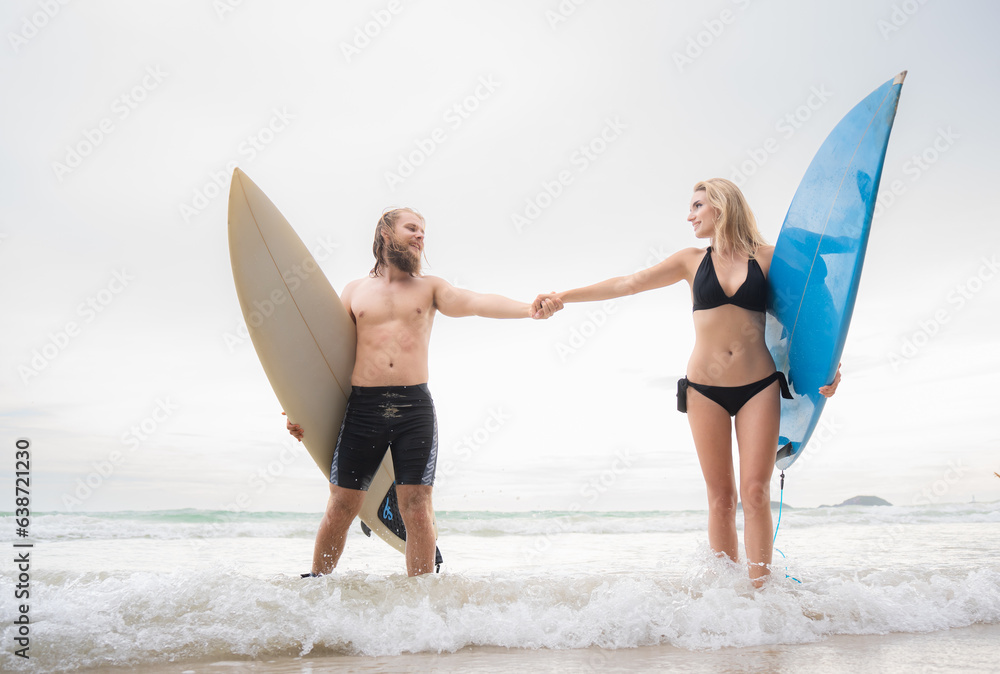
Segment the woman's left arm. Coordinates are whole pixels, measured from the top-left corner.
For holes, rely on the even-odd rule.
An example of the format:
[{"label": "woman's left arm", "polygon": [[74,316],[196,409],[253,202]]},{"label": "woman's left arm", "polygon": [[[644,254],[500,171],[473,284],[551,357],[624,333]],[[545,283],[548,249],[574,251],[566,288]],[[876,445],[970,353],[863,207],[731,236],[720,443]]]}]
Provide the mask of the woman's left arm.
[{"label": "woman's left arm", "polygon": [[841,364],[838,364],[838,368],[832,383],[819,389],[819,392],[824,396],[828,398],[834,395],[838,387],[841,380],[841,372],[840,370]]}]

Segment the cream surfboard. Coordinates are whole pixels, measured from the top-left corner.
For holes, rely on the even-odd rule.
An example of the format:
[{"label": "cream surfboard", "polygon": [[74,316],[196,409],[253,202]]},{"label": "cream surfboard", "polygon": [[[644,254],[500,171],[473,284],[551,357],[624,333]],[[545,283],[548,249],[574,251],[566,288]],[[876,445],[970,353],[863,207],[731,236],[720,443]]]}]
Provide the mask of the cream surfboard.
[{"label": "cream surfboard", "polygon": [[[355,362],[356,336],[355,325],[312,255],[279,210],[247,175],[237,167],[233,173],[230,191],[228,218],[230,256],[237,294],[251,339],[272,388],[289,419],[304,428],[304,444],[325,478],[329,479],[333,453],[351,389],[351,375]],[[405,530],[397,508],[391,455],[387,452],[365,498],[360,517],[365,534],[373,532],[401,552],[405,552]]]}]

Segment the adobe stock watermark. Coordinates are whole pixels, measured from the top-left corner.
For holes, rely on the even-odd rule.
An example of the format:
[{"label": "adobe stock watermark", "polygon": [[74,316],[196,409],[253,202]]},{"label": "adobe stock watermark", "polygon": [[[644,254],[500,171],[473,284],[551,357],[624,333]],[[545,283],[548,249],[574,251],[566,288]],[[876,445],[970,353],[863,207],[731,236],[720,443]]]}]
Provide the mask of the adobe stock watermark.
[{"label": "adobe stock watermark", "polygon": [[[629,299],[630,294],[622,297],[601,302],[597,307],[588,311],[585,319],[571,328],[566,339],[555,343],[554,348],[560,359],[564,363],[573,355],[579,352],[609,321],[611,316],[617,312],[620,302]],[[649,253],[645,259],[643,265],[635,270],[634,274],[642,274],[654,265],[665,259],[668,254],[661,247],[657,249],[649,247]]]},{"label": "adobe stock watermark", "polygon": [[801,449],[802,455],[796,460],[794,464],[799,470],[825,454],[845,426],[842,421],[828,411],[822,416],[820,421],[815,428],[805,447]]},{"label": "adobe stock watermark", "polygon": [[568,358],[578,352],[608,321],[610,317],[618,311],[620,298],[603,301],[596,308],[588,310],[585,320],[570,329],[569,336],[563,341],[557,342],[554,347],[562,362],[566,362]]},{"label": "adobe stock watermark", "polygon": [[[947,128],[937,127],[935,138],[921,151],[912,155],[903,163],[901,168],[903,175],[909,177],[911,184],[920,180],[955,144],[962,137],[949,126]],[[874,211],[872,217],[879,217],[898,202],[899,198],[908,192],[908,187],[902,179],[894,179],[890,184],[879,190]]]},{"label": "adobe stock watermark", "polygon": [[565,23],[575,14],[579,7],[585,4],[588,0],[560,0],[557,6],[546,10],[545,17],[550,27],[554,32],[560,24]]},{"label": "adobe stock watermark", "polygon": [[353,58],[360,55],[392,22],[397,15],[402,11],[403,7],[401,0],[389,0],[384,9],[372,10],[371,19],[360,26],[356,26],[350,42],[341,41],[340,49],[346,61],[349,65]]},{"label": "adobe stock watermark", "polygon": [[[791,139],[806,122],[834,96],[824,85],[810,87],[810,92],[802,104],[775,121],[774,127],[784,142]],[[730,178],[738,187],[743,187],[749,178],[756,174],[781,147],[778,138],[772,136],[766,139],[760,146],[748,148],[746,152],[748,158],[744,160],[738,165],[732,164]]]},{"label": "adobe stock watermark", "polygon": [[[970,469],[960,458],[956,459],[949,459],[947,466],[939,478],[925,485],[911,496],[911,504],[915,506],[923,506],[936,505],[951,492],[952,488],[962,480]],[[876,542],[880,550],[884,552],[895,549],[899,539],[907,535],[906,526],[898,523],[889,528],[885,535],[881,536]]]},{"label": "adobe stock watermark", "polygon": [[387,170],[384,175],[388,187],[393,191],[413,175],[418,167],[424,164],[448,138],[448,133],[457,131],[480,107],[484,102],[493,96],[500,86],[500,82],[496,81],[492,75],[480,77],[476,86],[471,93],[445,110],[442,116],[443,126],[436,126],[427,136],[412,140],[414,149],[399,154],[395,172]]},{"label": "adobe stock watermark", "polygon": [[176,404],[172,403],[169,397],[155,399],[154,407],[150,414],[132,425],[119,437],[124,449],[112,449],[103,460],[92,462],[90,471],[84,476],[76,479],[75,489],[62,493],[62,504],[65,509],[72,512],[82,505],[106,483],[146,441],[155,436],[162,426],[179,408]]},{"label": "adobe stock watermark", "polygon": [[20,27],[17,33],[12,31],[8,33],[8,40],[14,52],[17,53],[41,32],[61,11],[64,6],[68,4],[71,0],[37,0],[38,10],[22,18]]},{"label": "adobe stock watermark", "polygon": [[[683,74],[685,69],[690,66],[718,41],[728,26],[732,25],[738,17],[737,13],[728,8],[722,10],[717,17],[702,21],[702,29],[687,38],[685,46],[682,51],[675,50],[672,56],[679,73]],[[753,0],[731,0],[741,11],[745,11],[751,4]]]},{"label": "adobe stock watermark", "polygon": [[113,99],[109,106],[110,114],[102,118],[92,127],[86,127],[81,132],[81,138],[73,143],[66,145],[64,154],[60,161],[52,161],[52,167],[55,177],[61,182],[82,165],[83,161],[107,140],[133,112],[149,98],[151,92],[159,88],[169,75],[157,65],[147,67],[143,76],[135,85]]},{"label": "adobe stock watermark", "polygon": [[457,472],[459,464],[467,462],[491,442],[495,437],[512,418],[501,406],[494,406],[489,409],[483,422],[474,430],[463,435],[461,439],[453,444],[449,457],[453,457],[441,462],[437,468],[435,481],[439,486],[448,482],[453,475]]},{"label": "adobe stock watermark", "polygon": [[[628,447],[617,451],[606,467],[589,478],[579,489],[579,495],[583,498],[574,500],[566,510],[571,514],[583,513],[583,504],[592,507],[598,503],[604,495],[612,491],[617,482],[633,468],[634,460]],[[551,548],[553,536],[573,532],[573,525],[563,518],[553,519],[549,529],[522,548],[521,559],[530,563]]]},{"label": "adobe stock watermark", "polygon": [[604,119],[604,125],[600,131],[588,141],[577,147],[570,155],[571,168],[560,169],[550,180],[543,180],[534,196],[525,198],[525,205],[522,210],[511,214],[512,224],[518,233],[522,233],[525,227],[535,222],[565,191],[574,182],[576,178],[586,172],[597,159],[609,150],[610,145],[616,141],[629,126],[618,117]]},{"label": "adobe stock watermark", "polygon": [[939,503],[943,497],[949,493],[954,485],[958,484],[970,469],[960,458],[956,459],[949,459],[948,466],[942,473],[942,477],[925,486],[911,498],[912,505],[930,505]]},{"label": "adobe stock watermark", "polygon": [[912,17],[918,13],[929,0],[906,0],[897,4],[893,4],[892,10],[887,18],[881,18],[875,23],[884,40],[889,40],[892,35],[902,29],[903,26],[907,24]]},{"label": "adobe stock watermark", "polygon": [[224,21],[228,15],[234,12],[240,7],[244,5],[244,0],[213,0],[212,7],[220,21]]},{"label": "adobe stock watermark", "polygon": [[[303,457],[309,457],[309,453],[303,444],[289,437],[283,442],[281,450],[276,457],[249,473],[245,481],[248,488],[252,493],[260,496],[284,474],[287,468],[294,464]],[[252,501],[246,492],[241,492],[229,506],[233,505],[247,509],[252,505]]]},{"label": "adobe stock watermark", "polygon": [[[220,521],[210,523],[207,528],[210,536],[221,536],[227,533],[226,526],[238,520],[239,515],[250,511],[254,504],[255,499],[261,496],[284,475],[287,469],[297,463],[304,457],[309,458],[309,453],[302,443],[288,436],[281,445],[281,449],[274,458],[265,465],[259,465],[248,473],[244,481],[245,486],[230,500],[216,510],[225,511]],[[206,537],[188,539],[192,547],[199,549],[206,545]]]},{"label": "adobe stock watermark", "polygon": [[272,109],[270,118],[262,126],[239,142],[235,151],[237,156],[227,161],[218,169],[209,172],[207,180],[193,190],[191,200],[178,205],[180,214],[185,223],[190,223],[192,219],[204,213],[215,199],[222,195],[227,194],[234,169],[241,165],[241,156],[243,166],[252,163],[265,148],[274,142],[279,135],[288,128],[290,122],[296,116],[283,107]]},{"label": "adobe stock watermark", "polygon": [[617,451],[609,467],[601,471],[586,481],[579,491],[581,495],[589,506],[597,503],[601,496],[609,491],[623,474],[629,470],[634,462],[628,447]]},{"label": "adobe stock watermark", "polygon": [[54,332],[50,332],[45,344],[32,350],[27,362],[18,366],[17,373],[25,385],[38,376],[69,347],[70,343],[82,334],[85,327],[94,322],[135,279],[124,269],[112,271],[112,277],[105,286],[95,294],[86,298],[77,305],[77,313],[83,321],[70,320]]},{"label": "adobe stock watermark", "polygon": [[995,253],[989,257],[983,257],[977,271],[953,287],[946,298],[946,302],[951,306],[940,308],[931,315],[918,321],[917,328],[904,338],[898,348],[889,352],[887,358],[894,372],[898,371],[901,366],[915,358],[952,319],[955,314],[969,304],[1000,271],[1000,261]]},{"label": "adobe stock watermark", "polygon": [[[276,289],[270,296],[252,300],[253,310],[245,321],[239,321],[234,331],[224,333],[222,339],[230,353],[235,353],[236,349],[246,343],[251,338],[247,323],[254,328],[262,326],[274,313],[276,306],[282,304],[290,298],[286,292]],[[295,293],[310,276],[321,269],[317,263],[327,261],[340,246],[328,235],[320,238],[318,243],[310,249],[311,257],[302,260],[282,272],[282,277],[289,292]]]}]

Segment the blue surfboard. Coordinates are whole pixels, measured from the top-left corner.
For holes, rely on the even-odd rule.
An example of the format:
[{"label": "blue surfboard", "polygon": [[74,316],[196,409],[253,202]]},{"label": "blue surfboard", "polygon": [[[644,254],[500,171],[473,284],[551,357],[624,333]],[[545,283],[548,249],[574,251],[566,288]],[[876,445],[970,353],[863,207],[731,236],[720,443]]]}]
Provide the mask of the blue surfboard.
[{"label": "blue surfboard", "polygon": [[785,469],[801,455],[818,423],[826,400],[817,390],[833,380],[843,351],[857,295],[885,155],[904,77],[905,71],[876,89],[857,105],[835,127],[812,160],[794,196],[777,239],[769,276],[770,293],[765,336],[777,369],[786,374],[794,399],[782,399],[779,443],[775,466]]}]

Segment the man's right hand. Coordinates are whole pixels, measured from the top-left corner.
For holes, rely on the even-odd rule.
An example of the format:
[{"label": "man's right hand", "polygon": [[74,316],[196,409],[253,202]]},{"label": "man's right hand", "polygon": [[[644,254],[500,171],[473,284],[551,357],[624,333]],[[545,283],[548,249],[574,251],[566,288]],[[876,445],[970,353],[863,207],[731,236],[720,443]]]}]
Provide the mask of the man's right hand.
[{"label": "man's right hand", "polygon": [[539,294],[533,302],[530,310],[533,318],[538,319],[546,319],[550,317],[555,313],[563,308],[563,300],[554,292]]},{"label": "man's right hand", "polygon": [[[304,435],[304,431],[298,424],[294,424],[289,420],[287,420],[286,427],[290,434],[294,437],[301,442]],[[282,412],[282,414],[287,416],[285,412]]]}]

